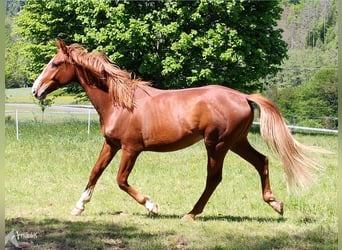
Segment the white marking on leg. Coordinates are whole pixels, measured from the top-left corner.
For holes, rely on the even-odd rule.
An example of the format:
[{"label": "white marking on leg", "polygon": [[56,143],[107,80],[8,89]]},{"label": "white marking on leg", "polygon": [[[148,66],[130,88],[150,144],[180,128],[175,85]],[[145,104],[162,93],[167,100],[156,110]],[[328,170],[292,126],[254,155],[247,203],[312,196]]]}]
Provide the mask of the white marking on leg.
[{"label": "white marking on leg", "polygon": [[149,199],[147,199],[144,206],[145,206],[146,209],[151,213],[156,215],[157,213],[158,215],[158,205],[154,203]]},{"label": "white marking on leg", "polygon": [[149,200],[148,199],[145,203],[145,206],[148,211],[152,211],[153,207],[154,207],[154,203]]},{"label": "white marking on leg", "polygon": [[71,211],[72,215],[79,215],[84,211],[85,207],[84,207],[86,203],[88,203],[91,199],[94,190],[94,186],[91,186],[91,187],[85,190],[82,194],[78,202],[77,201],[75,208]]}]

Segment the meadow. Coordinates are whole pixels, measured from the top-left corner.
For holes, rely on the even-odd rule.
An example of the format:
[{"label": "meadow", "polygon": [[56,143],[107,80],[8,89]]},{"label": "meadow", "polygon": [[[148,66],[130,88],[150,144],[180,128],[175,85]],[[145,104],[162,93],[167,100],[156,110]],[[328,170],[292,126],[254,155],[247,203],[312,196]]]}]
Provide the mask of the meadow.
[{"label": "meadow", "polygon": [[288,194],[282,168],[278,159],[273,156],[261,139],[258,132],[251,132],[249,137],[252,144],[270,158],[270,178],[274,193],[285,204],[283,217],[279,216],[262,200],[259,176],[252,166],[232,153],[228,154],[225,161],[223,180],[209,201],[203,213],[194,221],[183,221],[179,219],[191,209],[203,191],[206,173],[206,156],[202,142],[180,151],[168,153],[145,152],[141,154],[129,179],[130,184],[159,204],[160,216],[150,216],[146,210],[118,188],[115,182],[116,173],[120,157],[120,152],[115,157],[98,182],[91,202],[87,204],[86,209],[82,216],[75,217],[70,215],[71,210],[80,196],[87,182],[90,171],[97,157],[103,142],[98,125],[93,125],[88,136],[83,122],[46,123],[30,122],[21,124],[20,140],[15,140],[15,126],[10,120],[6,124],[5,177],[5,224],[6,232],[13,230],[17,232],[20,245],[32,249],[337,249],[336,175],[337,171],[337,136],[296,134],[296,138],[307,145],[315,145],[330,150],[334,154],[314,155],[325,167],[325,171],[319,174],[317,182],[310,189]]},{"label": "meadow", "polygon": [[[5,89],[5,99],[6,103],[23,103],[30,104],[34,103],[38,104],[38,102],[32,95],[31,91],[32,91],[30,87],[26,88],[21,88]],[[76,101],[75,97],[74,96],[66,95],[60,95],[62,91],[58,90],[51,94],[50,99],[52,96],[53,100],[53,104],[66,104],[75,103]]]}]

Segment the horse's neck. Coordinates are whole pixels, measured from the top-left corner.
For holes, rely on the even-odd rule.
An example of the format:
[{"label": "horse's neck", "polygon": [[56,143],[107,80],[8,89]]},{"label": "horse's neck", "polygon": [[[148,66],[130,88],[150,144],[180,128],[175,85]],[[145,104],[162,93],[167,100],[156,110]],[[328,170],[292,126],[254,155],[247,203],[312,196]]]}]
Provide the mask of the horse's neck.
[{"label": "horse's neck", "polygon": [[104,115],[104,112],[108,112],[113,107],[112,100],[108,92],[96,86],[96,84],[92,82],[89,82],[90,79],[95,79],[93,78],[89,78],[84,71],[80,70],[78,70],[77,78],[79,78],[77,80],[83,88],[85,91],[89,99],[101,117],[102,116]]},{"label": "horse's neck", "polygon": [[[77,69],[77,80],[81,85],[87,94],[87,95],[94,107],[97,111],[101,117],[107,117],[107,113],[113,113],[118,107],[113,104],[113,100],[111,96],[108,91],[104,88],[102,89],[95,84],[95,81],[98,79],[82,68]],[[135,93],[135,100],[148,97],[153,96],[163,91],[146,85],[141,85],[136,88]]]}]

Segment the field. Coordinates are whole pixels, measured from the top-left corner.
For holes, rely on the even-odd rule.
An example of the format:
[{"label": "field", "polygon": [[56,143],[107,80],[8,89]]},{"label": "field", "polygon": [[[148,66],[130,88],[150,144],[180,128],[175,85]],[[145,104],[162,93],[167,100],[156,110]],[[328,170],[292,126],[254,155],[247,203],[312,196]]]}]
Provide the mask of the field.
[{"label": "field", "polygon": [[205,181],[205,151],[201,142],[181,151],[169,153],[144,152],[139,158],[129,180],[131,185],[158,202],[161,214],[156,217],[150,215],[131,198],[117,187],[115,180],[120,154],[116,156],[97,184],[92,201],[88,203],[83,216],[73,217],[69,213],[80,196],[86,184],[90,171],[102,145],[102,138],[97,125],[92,127],[91,133],[87,135],[85,123],[79,122],[54,124],[37,122],[20,124],[20,141],[16,140],[14,123],[10,121],[6,123],[5,180],[5,220],[6,232],[13,230],[17,232],[21,246],[33,249],[337,249],[336,175],[337,169],[337,136],[309,135],[296,134],[297,139],[307,145],[321,146],[335,154],[315,155],[325,167],[325,171],[319,174],[317,182],[310,189],[296,193],[288,193],[279,161],[270,153],[257,132],[250,133],[250,141],[259,150],[270,157],[270,167],[271,185],[276,196],[285,203],[284,217],[280,217],[266,204],[262,201],[259,177],[253,168],[233,153],[229,153],[226,158],[222,182],[209,201],[203,213],[194,221],[181,221],[181,217],[192,208],[203,190]]},{"label": "field", "polygon": [[[30,103],[28,104],[37,103],[39,102],[33,97],[31,92],[31,88],[15,88],[13,89],[6,89],[5,92],[5,99],[6,103]],[[65,95],[59,95],[61,91],[59,90],[58,90],[53,93],[51,93],[50,97],[50,99],[52,95],[54,99],[53,102],[55,104],[68,104],[72,103],[76,101],[74,97]]]}]

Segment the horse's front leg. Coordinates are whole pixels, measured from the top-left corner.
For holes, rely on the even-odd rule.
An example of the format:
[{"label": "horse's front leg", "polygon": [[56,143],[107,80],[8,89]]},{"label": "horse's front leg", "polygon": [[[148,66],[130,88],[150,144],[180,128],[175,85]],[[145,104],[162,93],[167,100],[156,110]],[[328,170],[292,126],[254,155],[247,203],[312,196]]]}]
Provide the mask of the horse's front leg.
[{"label": "horse's front leg", "polygon": [[85,203],[89,202],[91,199],[95,185],[97,181],[98,180],[105,169],[109,164],[118,150],[119,150],[119,147],[116,147],[109,145],[106,141],[103,145],[103,146],[97,161],[96,162],[91,172],[88,183],[78,202],[76,204],[71,213],[73,215],[79,215],[84,211],[85,207]]},{"label": "horse's front leg", "polygon": [[148,196],[143,195],[128,184],[128,178],[132,170],[136,160],[140,152],[141,151],[127,150],[123,149],[122,152],[121,160],[117,176],[117,180],[118,186],[132,197],[140,204],[144,206],[147,210],[153,214],[158,214],[158,208],[157,204],[153,203]]},{"label": "horse's front leg", "polygon": [[196,216],[202,212],[209,199],[222,179],[222,172],[223,162],[226,152],[226,151],[220,153],[213,150],[207,147],[207,154],[208,158],[207,167],[207,176],[205,189],[201,196],[191,211],[187,214],[183,216],[182,220],[187,220],[189,219],[194,220]]}]

